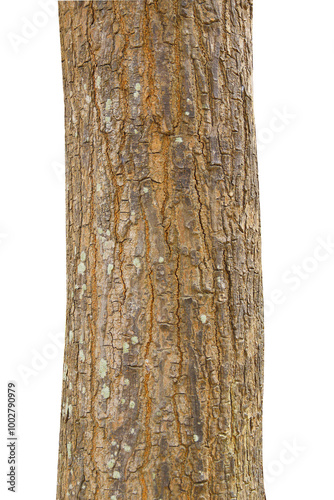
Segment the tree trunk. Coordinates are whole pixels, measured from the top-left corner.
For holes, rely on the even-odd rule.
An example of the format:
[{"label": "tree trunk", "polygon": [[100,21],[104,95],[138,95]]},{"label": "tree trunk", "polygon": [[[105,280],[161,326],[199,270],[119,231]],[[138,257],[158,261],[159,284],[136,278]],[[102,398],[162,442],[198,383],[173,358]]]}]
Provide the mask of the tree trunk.
[{"label": "tree trunk", "polygon": [[258,181],[252,95],[252,5],[250,0],[119,0],[59,2],[60,28],[65,102],[67,226],[67,314],[57,499],[167,500],[218,499],[227,500],[265,500],[262,466],[263,313]]}]

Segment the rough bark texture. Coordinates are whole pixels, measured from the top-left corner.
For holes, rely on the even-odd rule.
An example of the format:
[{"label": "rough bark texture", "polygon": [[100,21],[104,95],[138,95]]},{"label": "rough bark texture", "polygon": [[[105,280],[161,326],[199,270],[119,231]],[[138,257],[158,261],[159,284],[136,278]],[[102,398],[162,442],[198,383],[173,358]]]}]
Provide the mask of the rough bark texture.
[{"label": "rough bark texture", "polygon": [[146,500],[189,499],[264,500],[262,454],[263,308],[260,245],[259,199],[252,94],[252,5],[250,0],[121,0],[106,2],[59,2],[65,102],[67,219],[67,327],[64,368],[57,499]]}]

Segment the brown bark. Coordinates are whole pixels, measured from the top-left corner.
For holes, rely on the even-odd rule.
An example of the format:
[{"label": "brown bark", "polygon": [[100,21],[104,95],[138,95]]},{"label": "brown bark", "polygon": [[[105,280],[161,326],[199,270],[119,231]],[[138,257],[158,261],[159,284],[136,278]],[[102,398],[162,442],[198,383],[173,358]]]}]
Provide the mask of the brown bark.
[{"label": "brown bark", "polygon": [[67,225],[67,317],[57,498],[148,500],[185,499],[264,500],[262,452],[263,309],[260,244],[259,199],[252,94],[252,5],[250,0],[121,0],[113,1],[59,2],[65,104]]}]

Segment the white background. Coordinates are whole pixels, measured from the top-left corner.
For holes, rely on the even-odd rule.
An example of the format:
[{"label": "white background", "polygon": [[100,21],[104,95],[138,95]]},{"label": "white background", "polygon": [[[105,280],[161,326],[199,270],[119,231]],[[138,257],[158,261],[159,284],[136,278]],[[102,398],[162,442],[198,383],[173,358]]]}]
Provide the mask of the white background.
[{"label": "white background", "polygon": [[[266,304],[266,347],[264,437],[264,459],[268,500],[308,500],[333,498],[332,478],[334,463],[333,388],[334,230],[333,207],[334,172],[333,167],[333,90],[334,6],[332,0],[320,0],[317,4],[308,0],[254,0],[254,73],[255,107],[258,138],[263,240],[264,289]],[[54,0],[49,1],[51,11],[43,17],[38,16],[43,10],[38,0],[15,0],[1,5],[1,112],[0,235],[1,372],[0,397],[0,493],[2,499],[13,498],[13,494],[7,492],[6,403],[7,382],[13,379],[18,382],[18,491],[14,498],[21,500],[55,500],[62,369],[62,348],[59,340],[63,336],[65,317],[65,236],[63,99],[58,24]],[[41,24],[29,38],[23,37],[26,20]]]}]

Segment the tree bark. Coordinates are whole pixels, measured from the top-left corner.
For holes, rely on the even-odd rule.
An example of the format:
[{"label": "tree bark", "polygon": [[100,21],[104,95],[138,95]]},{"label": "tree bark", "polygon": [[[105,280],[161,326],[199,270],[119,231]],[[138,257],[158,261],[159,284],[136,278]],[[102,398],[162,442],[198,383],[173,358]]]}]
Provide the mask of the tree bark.
[{"label": "tree bark", "polygon": [[251,0],[117,0],[59,2],[60,29],[65,103],[67,232],[67,322],[63,382],[57,499],[190,500],[265,500],[262,466],[263,315],[258,180],[252,94],[252,4]]}]

